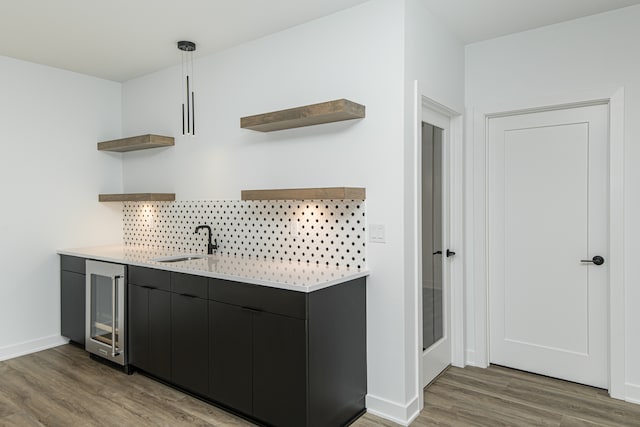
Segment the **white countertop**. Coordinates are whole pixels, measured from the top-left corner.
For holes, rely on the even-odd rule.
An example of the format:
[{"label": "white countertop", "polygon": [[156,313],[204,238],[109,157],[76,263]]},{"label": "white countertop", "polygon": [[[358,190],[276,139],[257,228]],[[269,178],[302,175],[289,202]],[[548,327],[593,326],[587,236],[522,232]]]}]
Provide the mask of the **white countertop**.
[{"label": "white countertop", "polygon": [[151,259],[184,254],[153,250],[143,246],[117,245],[103,246],[57,250],[57,254],[74,256],[104,261],[138,266],[216,278],[302,292],[311,292],[368,275],[368,270],[340,268],[335,266],[317,265],[296,262],[263,260],[249,257],[238,257],[223,255],[209,255],[205,258],[171,263],[156,262]]}]

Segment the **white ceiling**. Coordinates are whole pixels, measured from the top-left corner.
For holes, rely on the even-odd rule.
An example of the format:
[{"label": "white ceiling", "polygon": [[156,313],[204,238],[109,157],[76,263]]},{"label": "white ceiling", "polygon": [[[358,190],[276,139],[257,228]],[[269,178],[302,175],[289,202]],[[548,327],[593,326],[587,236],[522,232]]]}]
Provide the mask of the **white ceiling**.
[{"label": "white ceiling", "polygon": [[422,0],[430,11],[439,18],[466,44],[562,22],[603,12],[633,5],[640,4],[640,0]]},{"label": "white ceiling", "polygon": [[[368,0],[0,0],[0,55],[7,56],[117,81],[124,81],[178,63],[180,56],[176,46],[177,40],[190,40],[197,43],[197,56],[211,53],[363,3]],[[429,9],[458,35],[463,42],[469,43],[640,3],[640,0],[422,0]]]},{"label": "white ceiling", "polygon": [[197,43],[196,55],[202,55],[217,51],[291,27],[353,6],[368,0],[0,0],[0,55],[26,60],[117,81],[123,81],[179,63],[180,57],[176,41],[187,40]]}]

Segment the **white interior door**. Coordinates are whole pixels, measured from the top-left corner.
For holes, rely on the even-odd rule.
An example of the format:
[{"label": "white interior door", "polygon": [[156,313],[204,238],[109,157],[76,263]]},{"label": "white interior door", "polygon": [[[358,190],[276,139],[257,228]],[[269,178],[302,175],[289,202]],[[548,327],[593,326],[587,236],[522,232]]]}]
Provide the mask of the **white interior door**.
[{"label": "white interior door", "polygon": [[421,336],[422,340],[421,373],[421,386],[426,386],[451,363],[450,310],[450,273],[449,268],[451,249],[449,245],[449,193],[448,189],[450,168],[448,167],[449,153],[448,139],[450,123],[450,119],[433,112],[425,112],[423,116],[422,131],[422,140],[420,152],[421,160],[421,285],[420,296],[422,312]]},{"label": "white interior door", "polygon": [[[608,265],[607,261],[608,249],[608,105],[593,105],[580,107],[491,118],[488,124],[488,225],[490,362],[603,388],[608,387]],[[603,257],[604,264],[590,262],[597,256]]]}]

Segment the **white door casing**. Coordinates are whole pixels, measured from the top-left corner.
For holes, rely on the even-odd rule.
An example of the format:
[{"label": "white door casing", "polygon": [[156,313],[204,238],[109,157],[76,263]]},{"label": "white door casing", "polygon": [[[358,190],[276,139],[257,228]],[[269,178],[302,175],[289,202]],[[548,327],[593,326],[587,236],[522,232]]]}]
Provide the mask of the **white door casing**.
[{"label": "white door casing", "polygon": [[[449,156],[447,161],[450,172],[449,180],[450,224],[450,248],[458,254],[449,260],[447,267],[449,276],[450,298],[447,304],[451,318],[448,330],[451,346],[451,365],[459,367],[464,367],[464,321],[463,272],[464,248],[462,248],[463,224],[463,119],[461,113],[438,102],[431,98],[422,91],[420,83],[417,79],[414,83],[414,132],[413,143],[410,149],[410,176],[415,184],[411,196],[414,202],[411,214],[411,225],[412,235],[418,236],[422,235],[420,214],[421,198],[421,178],[420,167],[423,121],[438,124],[429,113],[435,113],[448,122],[448,144]],[[409,411],[406,419],[415,419],[424,405],[422,331],[422,281],[421,262],[422,250],[420,238],[414,238],[411,245],[412,273],[414,280],[414,294],[412,298],[415,307],[414,314],[415,333],[414,337],[415,349],[413,361],[418,377],[415,382],[415,396],[407,407]]]},{"label": "white door casing", "polygon": [[633,392],[626,384],[626,367],[625,346],[626,338],[624,256],[625,250],[624,203],[625,180],[624,176],[625,88],[608,85],[601,85],[578,91],[569,91],[565,93],[543,93],[522,97],[516,97],[506,103],[499,101],[484,105],[469,106],[466,110],[466,150],[465,183],[466,225],[465,242],[468,249],[464,258],[465,270],[465,281],[470,297],[469,328],[465,331],[468,337],[465,363],[484,368],[489,365],[488,290],[487,221],[487,123],[490,118],[522,112],[540,111],[606,102],[609,106],[609,248],[609,347],[609,395],[614,398],[635,401]]},{"label": "white door casing", "polygon": [[[462,115],[422,95],[416,82],[417,113],[416,118],[417,124],[415,154],[416,159],[422,159],[421,148],[422,141],[421,134],[423,121],[443,129],[442,179],[443,229],[443,250],[450,249],[457,252],[457,256],[448,258],[443,256],[443,276],[444,292],[443,311],[445,322],[443,339],[424,353],[422,345],[417,349],[420,375],[418,395],[422,406],[422,389],[449,364],[460,367],[464,366],[463,320],[462,263],[457,261],[461,259],[462,217]],[[418,308],[418,343],[422,344],[423,331],[422,326],[422,271],[419,267],[416,276],[418,280],[416,284]],[[420,166],[418,164],[416,180],[418,184],[416,188],[417,207],[422,205],[422,199]],[[422,245],[418,244],[416,249],[417,267],[421,266],[422,254]],[[420,211],[416,213],[417,235],[422,236]]]},{"label": "white door casing", "polygon": [[[604,388],[609,385],[608,350],[608,240],[609,175],[608,170],[608,104],[602,104],[494,117],[488,119],[488,183],[488,258],[490,362]],[[606,262],[600,266],[579,261],[602,255]]]}]

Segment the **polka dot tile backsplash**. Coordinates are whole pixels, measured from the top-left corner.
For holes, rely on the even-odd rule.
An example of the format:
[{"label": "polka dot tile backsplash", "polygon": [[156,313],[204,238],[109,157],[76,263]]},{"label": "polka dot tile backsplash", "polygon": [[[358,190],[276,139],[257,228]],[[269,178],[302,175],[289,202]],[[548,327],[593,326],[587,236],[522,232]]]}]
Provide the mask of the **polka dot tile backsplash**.
[{"label": "polka dot tile backsplash", "polygon": [[207,231],[194,232],[197,225],[205,224],[211,227],[219,248],[217,252],[232,256],[237,256],[268,260],[289,261],[354,268],[366,268],[365,237],[365,207],[363,201],[333,201],[327,200],[307,201],[217,201],[135,202],[124,202],[124,245],[136,245],[164,251],[206,253]]}]

